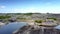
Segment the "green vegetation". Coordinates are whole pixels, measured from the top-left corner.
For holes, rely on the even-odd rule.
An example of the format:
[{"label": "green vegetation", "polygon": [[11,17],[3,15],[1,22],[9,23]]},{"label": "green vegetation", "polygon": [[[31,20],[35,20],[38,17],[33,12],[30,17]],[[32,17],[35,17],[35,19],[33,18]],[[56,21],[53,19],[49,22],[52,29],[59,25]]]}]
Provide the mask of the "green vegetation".
[{"label": "green vegetation", "polygon": [[24,15],[28,15],[29,16],[33,14],[34,13],[24,13]]},{"label": "green vegetation", "polygon": [[0,19],[6,19],[11,18],[11,16],[0,16]]},{"label": "green vegetation", "polygon": [[20,19],[24,20],[27,18],[16,18],[18,19],[22,20]]},{"label": "green vegetation", "polygon": [[42,23],[44,21],[42,20],[35,20],[36,23]]},{"label": "green vegetation", "polygon": [[49,19],[58,20],[56,18],[46,18]]},{"label": "green vegetation", "polygon": [[21,13],[16,13],[16,15],[21,15]]}]

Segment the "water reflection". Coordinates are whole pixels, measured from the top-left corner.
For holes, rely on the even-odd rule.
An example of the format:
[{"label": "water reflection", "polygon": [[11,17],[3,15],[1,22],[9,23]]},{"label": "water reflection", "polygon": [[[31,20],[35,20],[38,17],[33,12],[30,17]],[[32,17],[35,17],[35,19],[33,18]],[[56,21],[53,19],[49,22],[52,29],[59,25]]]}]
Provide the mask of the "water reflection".
[{"label": "water reflection", "polygon": [[59,25],[54,28],[59,29],[60,29],[60,25]]},{"label": "water reflection", "polygon": [[12,32],[20,28],[25,25],[27,24],[23,22],[13,22],[15,23],[10,23],[7,25],[1,27],[0,30],[0,34],[12,34]]}]

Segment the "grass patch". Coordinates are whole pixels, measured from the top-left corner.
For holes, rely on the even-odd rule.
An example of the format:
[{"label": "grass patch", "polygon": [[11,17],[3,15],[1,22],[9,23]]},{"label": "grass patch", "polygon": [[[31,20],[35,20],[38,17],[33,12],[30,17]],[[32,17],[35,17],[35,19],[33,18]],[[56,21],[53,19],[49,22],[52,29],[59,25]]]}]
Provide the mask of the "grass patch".
[{"label": "grass patch", "polygon": [[42,23],[44,21],[42,20],[35,20],[36,23]]},{"label": "grass patch", "polygon": [[46,18],[49,19],[58,20],[56,18]]}]

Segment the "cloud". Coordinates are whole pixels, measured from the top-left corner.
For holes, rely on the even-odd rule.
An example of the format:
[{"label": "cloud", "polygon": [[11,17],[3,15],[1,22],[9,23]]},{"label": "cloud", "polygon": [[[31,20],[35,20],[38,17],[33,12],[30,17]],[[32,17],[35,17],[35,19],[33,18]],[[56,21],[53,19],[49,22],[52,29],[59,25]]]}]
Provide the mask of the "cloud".
[{"label": "cloud", "polygon": [[2,6],[4,5],[0,6],[0,9],[3,9],[7,6]]},{"label": "cloud", "polygon": [[34,8],[27,8],[25,9],[13,9],[9,10],[10,12],[17,13],[30,13],[28,12],[35,13],[40,11],[41,10]]},{"label": "cloud", "polygon": [[46,12],[51,13],[60,13],[60,8],[55,8],[57,7],[53,8],[48,8],[50,7],[46,8],[20,8],[22,9],[13,8],[9,10],[5,10],[3,11],[7,11],[3,13],[30,13],[28,12],[33,13],[37,13],[35,12],[40,13],[48,13]]}]

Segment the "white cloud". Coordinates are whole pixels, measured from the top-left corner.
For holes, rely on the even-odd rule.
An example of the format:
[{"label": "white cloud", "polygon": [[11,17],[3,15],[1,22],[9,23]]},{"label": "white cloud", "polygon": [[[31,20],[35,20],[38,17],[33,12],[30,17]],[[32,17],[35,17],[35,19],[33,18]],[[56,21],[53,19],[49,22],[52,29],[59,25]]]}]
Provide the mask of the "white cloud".
[{"label": "white cloud", "polygon": [[46,12],[51,13],[60,13],[60,9],[56,8],[27,8],[25,9],[14,9],[8,10],[12,13],[30,13],[28,12],[37,13],[35,12],[40,13],[48,13]]},{"label": "white cloud", "polygon": [[3,9],[7,6],[2,6],[4,5],[0,6],[0,9]]}]

